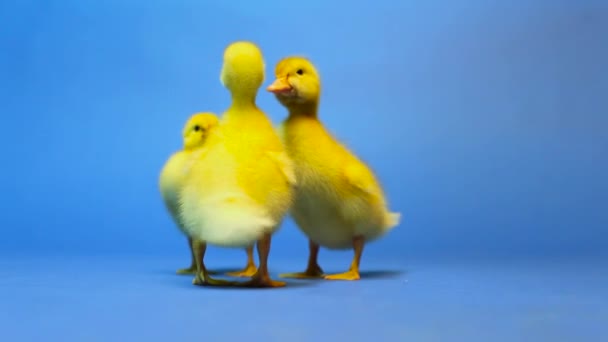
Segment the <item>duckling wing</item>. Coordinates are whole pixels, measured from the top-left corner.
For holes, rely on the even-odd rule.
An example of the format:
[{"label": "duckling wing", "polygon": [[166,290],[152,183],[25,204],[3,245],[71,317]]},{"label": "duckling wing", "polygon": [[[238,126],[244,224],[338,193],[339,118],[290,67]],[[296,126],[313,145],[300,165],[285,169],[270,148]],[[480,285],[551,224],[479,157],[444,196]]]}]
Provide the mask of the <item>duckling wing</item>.
[{"label": "duckling wing", "polygon": [[369,169],[360,163],[355,162],[351,162],[346,164],[343,172],[345,179],[349,185],[362,192],[368,195],[378,195],[378,187],[374,179],[373,175]]},{"label": "duckling wing", "polygon": [[289,157],[286,152],[267,151],[266,154],[275,164],[280,170],[285,177],[287,181],[291,186],[295,186],[297,183],[293,161]]},{"label": "duckling wing", "polygon": [[[400,213],[391,212],[386,208],[386,204],[382,190],[370,169],[360,162],[352,162],[347,164],[344,170],[344,175],[349,185],[364,196],[355,196],[343,202],[342,210],[344,217],[348,217],[355,222],[361,222],[370,217],[370,215],[376,219],[383,231],[388,231],[400,223],[401,217]],[[365,211],[360,208],[367,208]]]}]

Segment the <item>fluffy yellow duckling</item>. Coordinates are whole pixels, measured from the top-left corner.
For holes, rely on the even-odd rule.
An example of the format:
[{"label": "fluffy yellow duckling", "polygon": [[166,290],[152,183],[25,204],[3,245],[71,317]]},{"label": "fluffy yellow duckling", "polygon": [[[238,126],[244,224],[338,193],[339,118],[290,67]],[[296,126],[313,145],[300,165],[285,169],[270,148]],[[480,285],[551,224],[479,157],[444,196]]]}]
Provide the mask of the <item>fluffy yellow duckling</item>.
[{"label": "fluffy yellow duckling", "polygon": [[[220,81],[231,93],[232,103],[222,117],[218,129],[209,137],[204,150],[197,156],[181,194],[181,215],[188,233],[195,241],[194,255],[204,257],[206,244],[228,247],[245,247],[257,241],[259,260],[258,270],[248,282],[238,285],[254,287],[275,287],[284,286],[285,282],[273,281],[269,276],[267,263],[272,234],[278,229],[292,202],[295,179],[293,168],[281,141],[267,116],[256,106],[256,96],[264,80],[265,67],[261,50],[254,43],[241,41],[230,44],[225,51]],[[201,260],[193,283],[197,285],[216,285],[233,284],[210,278]],[[198,256],[195,261],[199,264]]]},{"label": "fluffy yellow duckling", "polygon": [[[174,153],[166,162],[161,171],[159,179],[159,184],[161,195],[166,207],[177,226],[182,233],[186,234],[178,213],[179,207],[178,193],[185,179],[185,170],[188,164],[188,160],[194,151],[204,146],[205,141],[210,131],[218,126],[218,118],[212,113],[196,113],[189,118],[183,129],[183,150]],[[247,263],[245,267],[242,271],[233,272],[227,274],[234,276],[249,276],[255,273],[256,267],[253,258],[253,244],[247,248]],[[177,270],[177,274],[194,274],[196,269],[196,264],[192,247],[192,239],[188,237],[188,242],[191,253],[191,265],[187,268]]]},{"label": "fluffy yellow duckling", "polygon": [[343,273],[324,276],[330,280],[356,280],[360,279],[359,266],[364,244],[379,238],[399,223],[400,214],[389,212],[383,192],[372,171],[360,160],[330,134],[319,120],[317,115],[321,86],[319,75],[313,64],[309,60],[299,57],[288,57],[278,63],[275,70],[276,79],[267,89],[289,110],[289,116],[282,124],[280,130],[289,155],[294,163],[298,185],[291,214],[299,227],[309,238],[309,257],[307,269],[303,272],[280,275],[283,277],[306,278],[323,277],[323,272],[317,261],[319,246],[331,249],[342,249],[353,248],[355,253],[350,269]]}]

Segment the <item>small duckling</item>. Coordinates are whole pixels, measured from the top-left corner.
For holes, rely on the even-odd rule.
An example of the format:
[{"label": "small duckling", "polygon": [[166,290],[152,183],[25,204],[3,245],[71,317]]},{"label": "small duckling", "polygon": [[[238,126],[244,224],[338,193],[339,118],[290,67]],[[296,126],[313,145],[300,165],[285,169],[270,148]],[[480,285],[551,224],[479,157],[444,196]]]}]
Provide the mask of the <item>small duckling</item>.
[{"label": "small duckling", "polygon": [[[240,41],[231,44],[225,49],[220,81],[231,93],[232,103],[222,117],[218,128],[209,138],[204,152],[196,157],[180,195],[181,208],[180,213],[186,230],[193,239],[197,273],[193,285],[237,285],[251,287],[278,287],[285,286],[284,282],[275,281],[270,278],[267,264],[272,234],[277,231],[292,202],[295,177],[292,164],[270,120],[256,105],[256,97],[264,79],[264,62],[261,50],[251,42]],[[257,241],[259,268],[247,283],[233,283],[210,278],[205,268],[203,260],[207,244],[237,248],[248,246]]]},{"label": "small duckling", "polygon": [[288,109],[289,115],[280,128],[285,146],[295,166],[297,185],[294,205],[291,209],[292,216],[299,227],[309,237],[309,256],[307,268],[304,272],[279,275],[286,278],[310,278],[323,277],[323,271],[316,260],[320,246],[330,249],[354,249],[354,256],[349,270],[343,273],[324,276],[327,280],[360,280],[359,266],[364,244],[380,238],[399,223],[400,214],[389,212],[383,192],[372,171],[360,160],[328,132],[318,118],[318,109],[321,86],[320,77],[313,64],[309,60],[299,57],[288,57],[278,63],[275,70],[276,79],[267,89],[270,93],[274,93],[279,102]]},{"label": "small duckling", "polygon": [[[178,196],[179,190],[183,184],[188,161],[194,151],[204,146],[205,141],[210,132],[218,125],[218,118],[212,113],[204,112],[192,115],[186,123],[183,129],[183,150],[174,153],[166,162],[161,171],[159,179],[159,185],[162,198],[167,209],[180,231],[186,235],[182,222],[178,213],[179,207]],[[253,244],[247,248],[247,263],[244,269],[240,271],[228,273],[228,275],[235,276],[250,276],[255,273],[256,269],[255,263],[253,259]],[[194,274],[196,270],[196,264],[194,254],[192,248],[192,239],[188,236],[188,243],[191,254],[191,263],[190,267],[177,270],[177,274]]]}]

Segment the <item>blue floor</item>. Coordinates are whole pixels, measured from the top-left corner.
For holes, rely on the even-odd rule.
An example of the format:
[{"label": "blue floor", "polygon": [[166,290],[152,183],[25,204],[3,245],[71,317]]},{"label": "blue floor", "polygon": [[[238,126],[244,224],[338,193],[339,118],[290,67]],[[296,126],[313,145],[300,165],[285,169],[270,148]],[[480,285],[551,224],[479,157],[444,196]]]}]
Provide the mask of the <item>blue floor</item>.
[{"label": "blue floor", "polygon": [[[64,258],[51,257],[35,259],[0,258],[0,341],[206,341],[243,340],[248,337],[266,341],[419,341],[608,341],[608,273],[605,264],[546,262],[475,263],[471,262],[410,262],[402,264],[364,258],[363,279],[358,282],[294,281],[285,289],[266,290],[202,288],[191,285],[192,276],[175,276],[174,270],[188,263],[182,258]],[[274,273],[302,269],[304,260],[275,260],[270,264]],[[209,268],[239,266],[245,260],[235,258]],[[328,272],[339,271],[347,265],[324,262],[323,266]]]}]

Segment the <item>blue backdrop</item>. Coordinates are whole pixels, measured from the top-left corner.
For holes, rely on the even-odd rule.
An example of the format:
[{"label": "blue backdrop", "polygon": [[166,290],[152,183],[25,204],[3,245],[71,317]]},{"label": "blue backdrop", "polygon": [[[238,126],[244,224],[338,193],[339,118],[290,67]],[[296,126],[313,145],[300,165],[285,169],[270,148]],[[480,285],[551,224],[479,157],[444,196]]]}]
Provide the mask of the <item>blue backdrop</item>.
[{"label": "blue backdrop", "polygon": [[[222,51],[229,42],[246,38],[259,43],[266,57],[268,85],[276,62],[288,54],[302,54],[311,58],[321,71],[324,88],[320,116],[330,129],[374,168],[387,190],[392,209],[403,213],[402,225],[372,247],[375,255],[559,255],[603,253],[608,224],[608,158],[606,61],[608,57],[606,5],[598,1],[518,1],[514,2],[376,1],[374,6],[322,5],[323,1],[224,4],[220,1],[26,1],[1,5],[2,141],[4,160],[1,177],[4,195],[0,249],[5,252],[96,253],[184,253],[184,245],[162,205],[157,185],[159,171],[168,156],[180,147],[182,124],[192,112],[209,110],[221,114],[230,97],[219,81]],[[306,251],[305,241],[289,220],[274,241],[273,255]],[[258,103],[277,124],[287,115],[271,94],[261,90]]]},{"label": "blue backdrop", "polygon": [[[181,147],[181,129],[188,116],[197,111],[223,112],[230,96],[218,81],[224,47],[234,40],[250,39],[261,46],[267,63],[266,85],[272,80],[275,62],[291,53],[308,56],[319,68],[323,81],[320,117],[330,130],[373,167],[386,190],[392,210],[402,212],[402,223],[389,236],[367,247],[363,260],[384,259],[405,263],[415,259],[566,257],[571,258],[607,256],[608,220],[608,77],[608,6],[606,1],[401,1],[375,0],[371,6],[347,1],[250,1],[29,1],[0,3],[0,94],[2,167],[0,173],[2,189],[0,254],[9,262],[16,256],[136,256],[177,257],[166,269],[169,274],[189,261],[186,245],[163,207],[157,183],[160,170],[169,155]],[[303,268],[307,250],[306,240],[289,219],[274,239],[270,263],[288,258]],[[278,124],[287,114],[270,93],[261,89],[257,103]],[[234,250],[211,249],[212,258],[245,257]],[[351,252],[321,253],[321,260],[342,257],[346,268]]]}]

